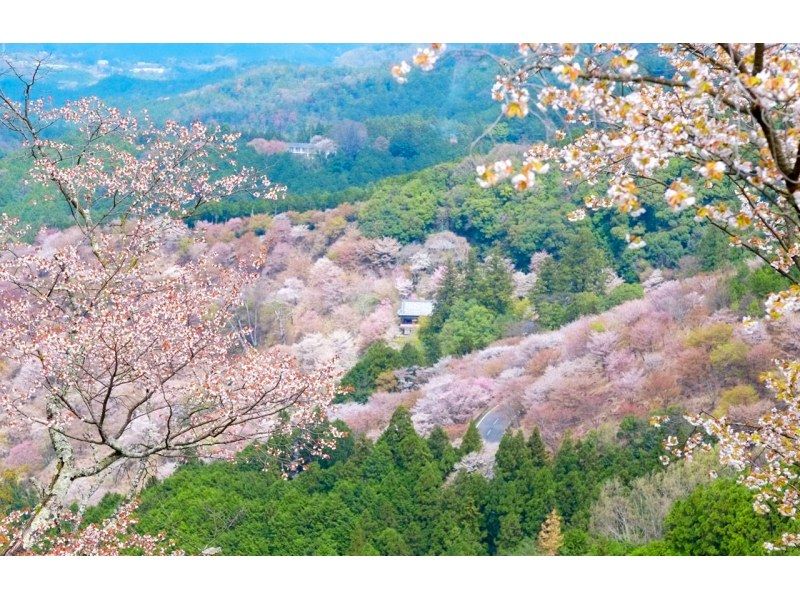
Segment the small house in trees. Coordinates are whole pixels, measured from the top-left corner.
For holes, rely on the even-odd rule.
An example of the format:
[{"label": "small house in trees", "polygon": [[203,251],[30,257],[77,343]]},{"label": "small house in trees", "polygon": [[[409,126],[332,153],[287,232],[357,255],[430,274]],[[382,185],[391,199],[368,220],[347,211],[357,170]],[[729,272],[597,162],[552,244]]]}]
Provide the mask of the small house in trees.
[{"label": "small house in trees", "polygon": [[286,151],[291,154],[300,155],[308,158],[320,155],[327,157],[332,154],[335,154],[338,149],[334,141],[328,138],[320,136],[313,136],[309,143],[290,143],[286,144]]},{"label": "small house in trees", "polygon": [[399,321],[401,333],[407,336],[413,328],[417,326],[419,322],[419,318],[429,316],[433,313],[434,304],[432,301],[424,300],[403,300],[397,312],[400,322]]}]

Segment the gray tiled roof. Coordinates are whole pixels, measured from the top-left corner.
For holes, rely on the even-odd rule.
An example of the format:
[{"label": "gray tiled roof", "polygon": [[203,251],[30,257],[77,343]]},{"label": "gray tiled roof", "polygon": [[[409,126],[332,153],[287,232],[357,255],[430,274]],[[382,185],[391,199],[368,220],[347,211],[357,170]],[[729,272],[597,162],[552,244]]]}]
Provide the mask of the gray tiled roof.
[{"label": "gray tiled roof", "polygon": [[414,316],[418,317],[425,316],[430,316],[433,310],[434,305],[432,301],[422,300],[406,300],[401,302],[401,304],[397,312],[398,316],[402,317],[407,316]]}]

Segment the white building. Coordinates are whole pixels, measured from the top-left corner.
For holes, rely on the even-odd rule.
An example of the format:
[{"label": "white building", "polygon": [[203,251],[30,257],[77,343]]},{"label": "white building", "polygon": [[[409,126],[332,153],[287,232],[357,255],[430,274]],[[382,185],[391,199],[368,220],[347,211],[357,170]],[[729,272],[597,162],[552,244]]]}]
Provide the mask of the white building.
[{"label": "white building", "polygon": [[332,154],[335,154],[338,148],[333,140],[325,137],[316,136],[311,139],[309,143],[288,143],[285,150],[289,153],[306,157],[311,157],[319,155],[326,157]]},{"label": "white building", "polygon": [[402,334],[407,335],[417,326],[421,317],[427,317],[432,314],[434,307],[434,302],[427,300],[403,300],[397,312],[400,322],[400,327]]}]

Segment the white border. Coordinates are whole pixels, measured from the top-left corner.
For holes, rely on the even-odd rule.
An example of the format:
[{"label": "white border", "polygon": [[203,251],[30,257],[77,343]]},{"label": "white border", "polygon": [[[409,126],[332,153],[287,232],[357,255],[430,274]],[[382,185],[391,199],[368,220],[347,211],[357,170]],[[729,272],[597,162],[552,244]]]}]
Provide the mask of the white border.
[{"label": "white border", "polygon": [[390,2],[383,0],[224,0],[217,3],[182,0],[38,0],[34,3],[7,0],[0,11],[0,42],[265,42],[404,42],[413,41],[478,42],[614,41],[623,42],[688,41],[800,41],[800,30],[797,25],[800,14],[796,0],[759,0],[745,5],[719,0],[526,0],[397,0]]},{"label": "white border", "polygon": [[0,560],[0,573],[4,596],[57,596],[65,598],[105,595],[117,598],[169,597],[194,598],[209,596],[224,598],[287,596],[306,598],[368,597],[445,598],[535,596],[642,598],[673,598],[683,596],[733,597],[767,595],[781,584],[795,584],[793,570],[796,560],[777,557],[412,557],[117,557],[11,557]]}]

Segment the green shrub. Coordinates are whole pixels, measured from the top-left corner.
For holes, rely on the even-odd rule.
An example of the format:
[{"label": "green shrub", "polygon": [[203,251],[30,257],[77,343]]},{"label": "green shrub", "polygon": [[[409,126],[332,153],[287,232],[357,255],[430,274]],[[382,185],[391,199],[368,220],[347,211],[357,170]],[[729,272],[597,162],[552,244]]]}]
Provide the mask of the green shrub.
[{"label": "green shrub", "polygon": [[686,345],[692,347],[701,347],[707,349],[711,349],[727,341],[731,338],[733,331],[733,325],[722,322],[717,322],[703,326],[690,331],[686,338]]},{"label": "green shrub", "polygon": [[387,345],[383,342],[378,342],[369,346],[357,364],[347,372],[340,382],[342,387],[351,389],[350,391],[339,396],[336,400],[341,401],[353,400],[359,402],[365,402],[376,389],[377,380],[381,374],[402,366],[401,354]]},{"label": "green shrub", "polygon": [[787,520],[774,513],[765,516],[755,513],[752,506],[753,498],[749,490],[730,479],[720,479],[708,485],[699,487],[686,498],[675,503],[665,521],[665,542],[668,553],[687,555],[767,555],[763,545],[765,541],[776,541],[782,532],[797,527],[796,523]]},{"label": "green shrub", "polygon": [[641,284],[633,283],[624,283],[614,288],[607,294],[606,301],[607,308],[613,307],[622,303],[636,299],[640,299],[644,297],[644,289]]},{"label": "green shrub", "polygon": [[748,345],[741,341],[733,340],[721,344],[715,347],[711,352],[709,356],[710,362],[713,368],[726,375],[739,375],[743,373],[747,364],[747,357],[749,349]]},{"label": "green shrub", "polygon": [[605,307],[605,303],[603,299],[599,294],[592,292],[580,292],[573,296],[571,304],[567,310],[571,321],[582,316],[600,313]]},{"label": "green shrub", "polygon": [[737,405],[749,405],[758,401],[760,397],[757,391],[752,385],[746,384],[741,384],[725,390],[721,393],[719,401],[715,410],[715,414],[720,415],[724,415],[728,410],[730,406]]},{"label": "green shrub", "polygon": [[544,301],[536,303],[537,322],[543,327],[547,329],[555,329],[560,327],[569,322],[570,320],[567,310],[561,303]]},{"label": "green shrub", "polygon": [[455,305],[450,316],[446,321],[439,335],[441,349],[444,354],[457,355],[462,355],[484,347],[498,337],[499,329],[496,315],[484,306],[473,302],[465,303],[461,302]]},{"label": "green shrub", "polygon": [[762,316],[764,311],[763,302],[771,294],[787,289],[790,284],[789,280],[767,265],[752,271],[744,265],[738,269],[736,273],[728,282],[728,289],[731,307],[751,316]]},{"label": "green shrub", "polygon": [[98,524],[112,516],[122,504],[125,498],[122,494],[114,493],[110,493],[105,495],[97,505],[87,508],[80,526],[84,527],[92,524]]}]

